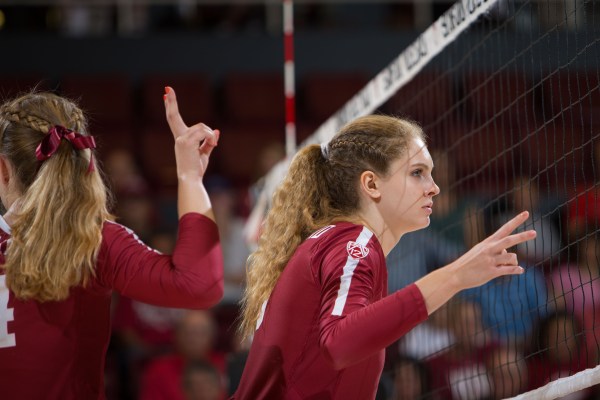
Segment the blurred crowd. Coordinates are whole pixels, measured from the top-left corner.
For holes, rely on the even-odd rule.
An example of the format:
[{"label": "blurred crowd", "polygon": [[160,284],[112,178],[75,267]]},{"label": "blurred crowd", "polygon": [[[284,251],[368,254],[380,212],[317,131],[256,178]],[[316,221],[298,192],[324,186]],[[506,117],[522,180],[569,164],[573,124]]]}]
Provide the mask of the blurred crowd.
[{"label": "blurred crowd", "polygon": [[[208,32],[223,35],[240,33],[247,34],[280,34],[282,27],[281,5],[276,2],[208,2],[185,0],[174,0],[170,2],[156,2],[148,1],[126,2],[110,1],[87,4],[70,0],[39,2],[34,6],[22,7],[16,3],[0,8],[0,30],[15,32],[42,30],[75,37],[117,34],[127,36],[161,32]],[[330,29],[353,30],[359,27],[363,29],[422,30],[447,11],[454,1],[450,0],[433,0],[425,1],[350,2],[328,1],[304,1],[295,3],[295,28],[300,29]],[[521,1],[517,0],[513,3],[501,0],[489,13],[489,17],[501,20],[506,18],[511,7],[527,8],[513,23],[517,29],[541,25],[547,27],[558,23],[562,28],[573,29],[572,24],[562,25],[565,16],[580,25],[586,18],[584,0],[575,0],[568,2],[550,2],[543,0]]]}]

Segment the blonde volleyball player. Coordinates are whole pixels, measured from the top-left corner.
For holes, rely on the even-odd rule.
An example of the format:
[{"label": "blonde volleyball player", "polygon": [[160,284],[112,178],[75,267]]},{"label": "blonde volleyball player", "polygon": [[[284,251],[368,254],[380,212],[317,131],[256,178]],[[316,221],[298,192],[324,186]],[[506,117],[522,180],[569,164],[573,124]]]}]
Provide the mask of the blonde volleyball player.
[{"label": "blonde volleyball player", "polygon": [[251,255],[241,328],[245,334],[253,336],[253,342],[238,390],[232,398],[236,400],[284,399],[373,399],[384,363],[384,349],[426,318],[460,290],[481,285],[498,276],[523,273],[515,255],[504,250],[535,237],[534,230],[512,235],[513,230],[527,219],[528,213],[524,211],[450,265],[441,268],[403,289],[388,296],[385,257],[405,233],[427,227],[439,189],[432,178],[433,162],[425,144],[424,134],[419,126],[404,120],[386,116],[366,116],[358,119],[344,127],[327,145],[308,145],[296,155],[286,177],[274,196],[273,206],[267,217],[258,249]]},{"label": "blonde volleyball player", "polygon": [[218,231],[213,219],[210,202],[202,182],[211,151],[217,145],[218,134],[202,124],[187,127],[180,118],[174,91],[168,89],[165,98],[168,121],[175,139],[175,150],[179,183],[178,208],[180,218],[177,243],[173,255],[163,255],[147,247],[127,228],[110,221],[107,205],[107,192],[94,157],[95,140],[88,133],[83,112],[70,100],[48,93],[32,93],[6,102],[0,108],[0,198],[8,211],[0,220],[0,397],[4,399],[101,399],[105,398],[103,380],[104,358],[110,335],[110,303],[112,290],[141,301],[169,307],[205,308],[217,303],[223,292],[223,266]]}]

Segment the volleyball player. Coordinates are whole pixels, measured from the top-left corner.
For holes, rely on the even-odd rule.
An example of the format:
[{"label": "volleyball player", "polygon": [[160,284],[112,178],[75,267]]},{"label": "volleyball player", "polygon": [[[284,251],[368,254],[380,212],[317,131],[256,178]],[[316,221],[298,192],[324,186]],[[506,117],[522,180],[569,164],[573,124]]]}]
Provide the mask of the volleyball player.
[{"label": "volleyball player", "polygon": [[201,124],[187,127],[180,117],[174,92],[168,88],[165,97],[167,119],[174,136],[177,167],[179,228],[176,247],[172,255],[163,255],[146,246],[127,228],[111,221],[107,206],[108,195],[94,156],[95,140],[88,133],[83,112],[70,100],[48,93],[32,93],[6,102],[0,108],[0,199],[8,211],[0,220],[0,321],[0,398],[5,399],[104,399],[103,375],[104,358],[110,335],[110,302],[112,290],[141,301],[168,307],[207,308],[219,302],[223,290],[221,249],[209,199],[202,183],[211,152],[217,144],[219,133]]},{"label": "volleyball player", "polygon": [[535,236],[534,230],[512,235],[513,230],[528,218],[527,211],[520,214],[454,262],[433,272],[407,287],[388,296],[385,257],[405,233],[428,227],[434,198],[440,192],[432,177],[433,162],[426,147],[421,129],[411,122],[386,116],[366,116],[358,119],[344,127],[326,146],[310,145],[298,152],[274,197],[273,206],[267,217],[258,248],[250,257],[241,329],[247,335],[253,335],[253,342],[239,387],[233,398],[237,400],[284,399],[373,399],[384,363],[384,349],[428,316],[462,289],[478,286],[498,276],[523,273],[515,255],[505,250]]}]

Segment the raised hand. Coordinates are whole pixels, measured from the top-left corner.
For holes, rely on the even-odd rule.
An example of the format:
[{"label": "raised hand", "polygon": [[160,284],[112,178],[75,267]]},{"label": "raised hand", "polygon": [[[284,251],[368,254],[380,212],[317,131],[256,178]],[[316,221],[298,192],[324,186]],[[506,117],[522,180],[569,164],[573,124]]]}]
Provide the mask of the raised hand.
[{"label": "raised hand", "polygon": [[175,92],[171,87],[166,87],[164,96],[167,121],[175,140],[175,153],[177,166],[178,188],[178,213],[180,218],[187,213],[199,213],[214,220],[211,203],[202,181],[207,168],[211,152],[217,145],[220,134],[218,130],[213,130],[201,123],[188,127],[184,122],[179,112]]},{"label": "raised hand", "polygon": [[416,284],[423,296],[429,315],[461,290],[482,285],[493,279],[505,275],[520,274],[524,271],[518,264],[518,260],[516,254],[508,252],[507,249],[536,237],[536,232],[532,230],[515,234],[511,233],[530,216],[528,212],[523,212],[504,225],[496,232],[475,246],[461,257],[452,263],[436,270],[417,281]]},{"label": "raised hand", "polygon": [[517,227],[527,220],[529,213],[525,211],[513,218],[505,224],[493,234],[475,246],[449,266],[455,274],[461,289],[469,288],[479,286],[493,279],[504,275],[519,274],[523,272],[523,268],[518,265],[517,255],[506,250],[516,245],[535,238],[537,233],[533,230],[530,230],[515,234],[511,234]]},{"label": "raised hand", "polygon": [[204,124],[200,123],[188,127],[184,122],[179,112],[175,91],[169,87],[165,87],[165,95],[164,95],[166,115],[167,121],[175,140],[175,151],[177,166],[177,174],[179,179],[189,179],[202,178],[204,175],[208,166],[209,158],[212,151],[217,145],[220,132],[217,130],[213,130]]}]

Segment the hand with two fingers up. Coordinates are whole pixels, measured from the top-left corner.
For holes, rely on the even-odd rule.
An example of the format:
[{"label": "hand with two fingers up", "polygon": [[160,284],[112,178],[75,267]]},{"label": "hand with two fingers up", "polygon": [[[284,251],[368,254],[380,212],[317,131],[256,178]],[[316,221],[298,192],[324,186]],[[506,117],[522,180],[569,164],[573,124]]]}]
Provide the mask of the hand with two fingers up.
[{"label": "hand with two fingers up", "polygon": [[514,234],[512,233],[516,228],[527,220],[529,213],[524,211],[509,221],[494,233],[476,245],[454,262],[427,275],[416,282],[423,295],[429,315],[436,310],[458,292],[465,289],[480,286],[495,278],[506,275],[522,274],[523,268],[518,265],[517,255],[507,250],[516,245],[536,238],[535,230],[530,230]]},{"label": "hand with two fingers up", "polygon": [[519,266],[517,254],[507,250],[521,243],[531,240],[536,237],[536,232],[532,230],[511,234],[514,230],[528,219],[529,213],[524,211],[506,223],[494,233],[479,243],[449,266],[454,273],[457,283],[462,289],[466,289],[482,285],[495,278],[506,275],[523,274],[523,268]]}]

